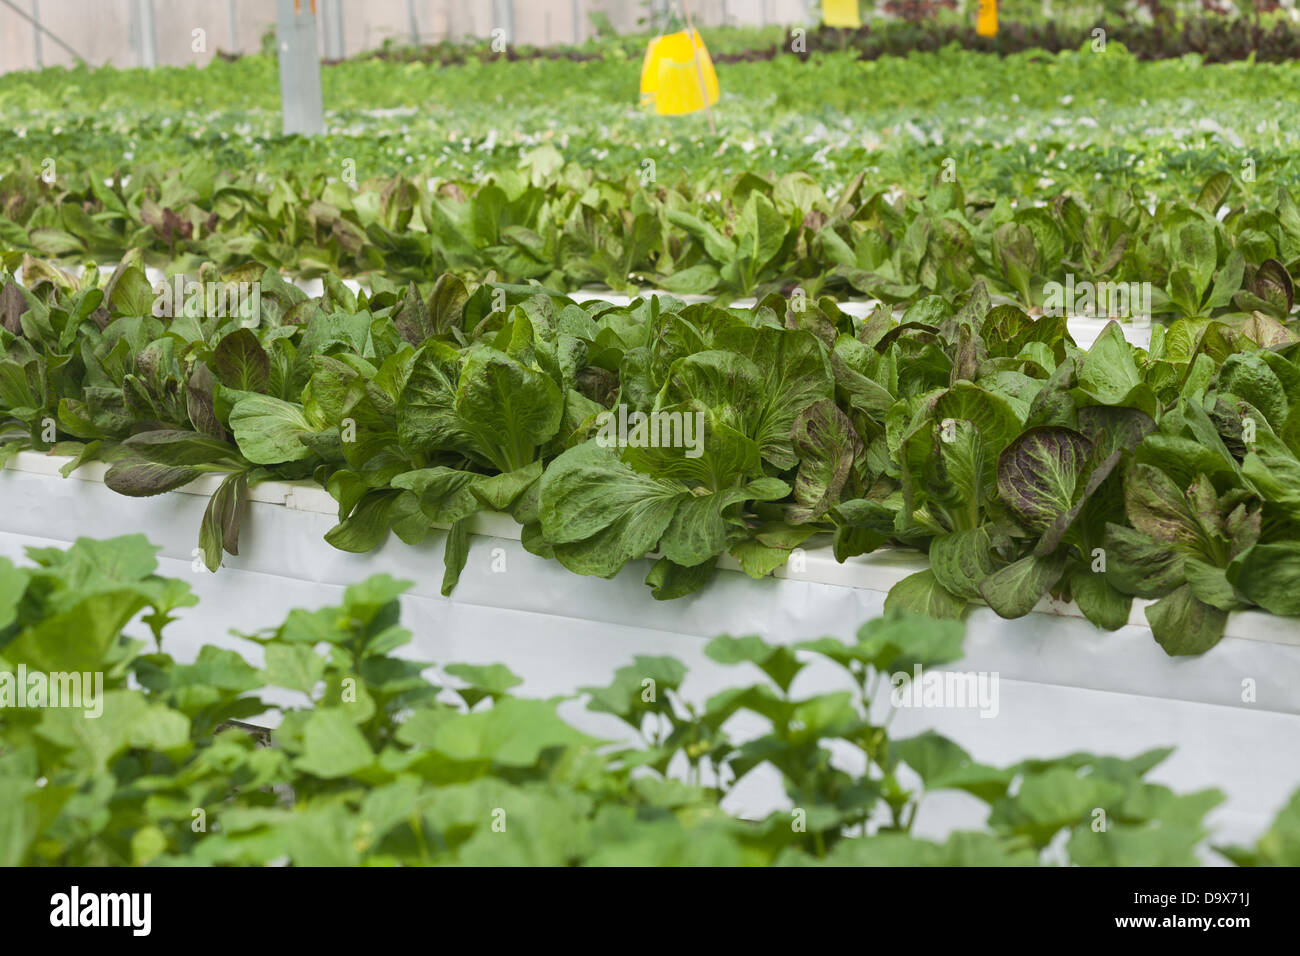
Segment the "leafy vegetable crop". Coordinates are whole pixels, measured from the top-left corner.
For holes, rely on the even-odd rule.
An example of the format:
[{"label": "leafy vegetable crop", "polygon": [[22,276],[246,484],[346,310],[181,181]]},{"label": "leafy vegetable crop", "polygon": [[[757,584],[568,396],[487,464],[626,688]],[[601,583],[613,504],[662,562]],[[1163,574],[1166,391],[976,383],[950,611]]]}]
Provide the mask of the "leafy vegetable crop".
[{"label": "leafy vegetable crop", "polygon": [[[902,580],[856,637],[780,646],[725,634],[706,645],[714,662],[756,666],[765,679],[697,702],[682,695],[687,669],[670,657],[640,657],[583,695],[620,738],[600,741],[560,716],[559,701],[516,696],[521,680],[502,665],[412,661],[398,602],[408,583],[379,575],[348,588],[339,607],[293,611],[281,625],[247,635],[252,659],[212,645],[184,664],[162,650],[168,625],[196,600],[184,583],[156,575],[155,549],[139,536],[30,550],[27,566],[0,559],[0,670],[102,675],[101,716],[66,708],[0,706],[0,864],[631,864],[1186,865],[1207,860],[1205,816],[1223,799],[1217,790],[1178,795],[1146,778],[1168,749],[1124,759],[1079,753],[991,768],[936,733],[894,740],[880,695],[891,674],[960,660],[963,616],[977,603],[1019,618],[1048,596],[1073,601],[1099,628],[1120,628],[1139,606],[1167,654],[1205,653],[1238,609],[1300,615],[1300,341],[1292,277],[1300,274],[1294,28],[1283,21],[1181,17],[1151,2],[1152,25],[1128,21],[1108,2],[1106,51],[1092,52],[1090,18],[1042,27],[1029,0],[1009,0],[997,41],[971,40],[966,19],[809,33],[798,55],[771,30],[712,36],[724,95],[710,116],[667,121],[632,110],[641,40],[605,37],[579,51],[391,50],[324,70],[328,134],[312,140],[280,136],[273,56],[251,56],[197,70],[74,70],[0,76],[0,108],[12,132],[0,170],[0,466],[21,450],[72,456],[63,473],[100,460],[115,492],[145,498],[216,476],[197,540],[210,570],[237,552],[250,489],[265,481],[311,482],[339,504],[328,544],[353,552],[438,538],[445,595],[466,566],[476,515],[509,513],[527,550],[583,575],[613,577],[643,559],[653,597],[669,600],[707,588],[723,555],[759,579],[805,548],[828,547],[840,562],[888,547],[926,554],[927,569]],[[919,805],[934,790],[961,790],[988,806],[985,828],[935,842],[912,835]],[[1300,863],[1300,792],[1254,847],[1215,848],[1243,866]],[[792,809],[740,820],[721,803],[754,770],[780,774]],[[162,315],[147,266],[207,291],[254,289],[251,312],[175,298]],[[1142,324],[1150,346],[1137,349],[1112,322],[1086,351],[1070,335],[1071,312]],[[839,667],[844,691],[801,696],[803,669]],[[668,291],[624,306],[581,300],[589,288]],[[769,728],[754,738],[733,737],[733,717]],[[864,296],[880,306],[862,319],[841,306]],[[904,0],[886,8],[911,19],[931,8]]]},{"label": "leafy vegetable crop", "polygon": [[[155,549],[139,535],[29,551],[28,567],[0,559],[0,670],[102,674],[98,717],[70,707],[5,707],[0,714],[0,863],[10,865],[410,864],[521,865],[1037,865],[1194,865],[1206,855],[1204,815],[1223,799],[1216,789],[1181,795],[1144,778],[1169,750],[1122,759],[1077,753],[998,768],[977,763],[960,746],[934,733],[894,740],[870,706],[881,674],[949,663],[961,658],[961,624],[894,613],[864,625],[852,641],[825,638],[790,647],[723,635],[707,645],[708,656],[723,664],[752,663],[764,673],[758,684],[735,686],[692,708],[679,693],[686,669],[671,657],[638,657],[607,686],[586,689],[589,709],[621,719],[630,742],[601,742],[563,720],[554,701],[515,696],[519,679],[502,665],[446,664],[434,684],[428,663],[397,655],[413,638],[399,623],[402,582],[380,575],[347,588],[341,606],[291,612],[281,625],[243,636],[261,652],[260,668],[233,651],[205,645],[192,663],[178,663],[160,645],[172,612],[196,602],[183,582],[156,576]],[[934,842],[909,833],[927,793],[963,791],[988,805],[987,827]],[[762,766],[781,774],[792,807],[753,821],[729,816],[719,802],[738,781]],[[1297,796],[1257,846],[1221,850],[1241,864],[1295,865]],[[804,697],[795,691],[799,673],[814,658],[843,668],[849,690]],[[764,717],[772,729],[753,740],[733,740],[726,725],[741,713]],[[830,744],[852,748],[864,769],[850,773],[831,764]],[[126,635],[142,611],[157,647]],[[1099,808],[1110,823],[1101,833],[1092,825]],[[275,715],[274,731],[247,721]]]},{"label": "leafy vegetable crop", "polygon": [[[1294,191],[1299,182],[1300,104],[1292,94],[1300,78],[1296,61],[1205,65],[1197,57],[1144,63],[1125,51],[1113,30],[1105,53],[1028,51],[1001,58],[956,47],[865,61],[853,53],[817,53],[806,63],[786,45],[768,62],[720,64],[723,97],[713,111],[718,133],[710,136],[704,117],[657,118],[634,109],[641,49],[610,47],[594,62],[499,60],[446,69],[373,61],[349,61],[323,71],[328,134],[310,139],[282,136],[274,56],[258,56],[198,69],[46,71],[0,75],[0,110],[10,131],[0,169],[0,213],[21,230],[58,229],[80,241],[44,233],[33,254],[112,257],[142,241],[123,238],[141,227],[164,229],[158,252],[191,251],[214,231],[248,243],[262,262],[300,268],[295,252],[306,221],[312,228],[311,245],[322,245],[337,218],[312,202],[338,207],[344,244],[365,240],[385,183],[400,175],[426,193],[472,192],[491,176],[516,173],[537,148],[551,147],[592,183],[572,186],[585,205],[631,204],[627,179],[650,178],[696,205],[746,172],[771,178],[808,171],[831,197],[863,170],[874,188],[923,194],[936,174],[948,169],[977,206],[999,198],[1044,201],[1059,192],[1088,195],[1101,183],[1139,191],[1144,203],[1187,197],[1218,169],[1238,179],[1233,204],[1269,202],[1280,186]],[[29,248],[9,224],[2,225],[0,247]],[[345,254],[334,261],[344,270],[380,268],[373,256],[354,266]],[[29,220],[34,198],[63,207]],[[417,204],[410,226],[418,239],[425,226]],[[166,208],[191,225],[166,228]],[[725,46],[729,31],[709,35],[710,48]],[[360,186],[359,209],[340,200]]]},{"label": "leafy vegetable crop", "polygon": [[1285,188],[1261,205],[1222,169],[1209,178],[1192,201],[1151,202],[1136,189],[1097,188],[1085,196],[1060,191],[1040,205],[971,202],[959,182],[938,178],[920,198],[870,190],[863,172],[830,194],[804,172],[771,179],[743,172],[716,194],[643,182],[634,174],[611,182],[569,163],[550,145],[530,152],[522,167],[481,181],[422,185],[401,175],[354,191],[342,182],[286,176],[267,187],[251,174],[205,174],[200,163],[165,173],[150,169],[109,185],[85,176],[50,188],[30,168],[0,182],[0,260],[13,272],[27,254],[74,262],[116,261],[129,250],[142,250],[146,262],[174,273],[196,273],[206,263],[224,271],[259,266],[308,277],[334,273],[375,276],[402,283],[450,271],[462,277],[539,283],[564,292],[595,284],[623,291],[656,284],[676,294],[708,294],[724,300],[798,288],[809,296],[863,294],[889,302],[910,302],[925,294],[966,292],[978,281],[1029,308],[1051,306],[1048,289],[1074,280],[1150,287],[1150,313],[1196,317],[1255,308],[1284,317],[1293,303],[1288,269],[1300,262],[1300,208]]},{"label": "leafy vegetable crop", "polygon": [[[1162,59],[1198,55],[1208,64],[1251,58],[1260,62],[1281,62],[1295,58],[1300,51],[1300,33],[1290,21],[1276,17],[1263,24],[1240,17],[1217,16],[1183,17],[1176,24],[1171,17],[1154,22],[1101,18],[1062,24],[1055,18],[1026,23],[1020,16],[1002,14],[996,37],[978,37],[971,18],[945,23],[925,20],[914,22],[884,21],[847,31],[824,27],[806,34],[803,48],[808,53],[851,49],[865,59],[941,49],[951,43],[990,54],[1091,49],[1098,37],[1093,31],[1103,28],[1107,44],[1121,43],[1127,52],[1142,59]],[[792,48],[792,37],[769,53],[774,56]]]},{"label": "leafy vegetable crop", "polygon": [[[1088,352],[1074,346],[1063,315],[1034,319],[1013,304],[994,305],[981,280],[963,294],[918,297],[897,319],[885,307],[863,320],[847,315],[829,298],[767,296],[750,310],[653,298],[624,307],[574,301],[536,285],[470,284],[446,274],[428,291],[383,283],[356,296],[329,273],[317,299],[252,266],[225,276],[260,277],[261,314],[255,321],[220,315],[152,316],[152,293],[133,255],[105,282],[93,269],[75,281],[51,265],[26,259],[23,285],[4,286],[0,408],[10,437],[4,449],[43,448],[110,462],[108,486],[130,496],[157,495],[211,472],[225,476],[200,527],[200,546],[210,569],[235,549],[247,486],[268,479],[316,481],[339,502],[339,523],[325,539],[345,551],[368,551],[392,534],[413,543],[447,527],[444,592],[453,589],[469,546],[469,520],[480,511],[508,512],[521,524],[524,546],[583,574],[611,577],[635,559],[655,557],[647,582],[660,599],[691,593],[709,582],[723,552],[757,578],[783,565],[794,549],[829,539],[840,561],[889,544],[929,551],[931,568],[898,584],[890,604],[955,617],[978,599],[1008,618],[1024,615],[1046,594],[1072,598],[1095,624],[1114,629],[1129,619],[1133,596],[1157,600],[1145,611],[1156,638],[1169,653],[1201,653],[1219,640],[1230,610],[1252,606],[1293,615],[1300,557],[1296,476],[1300,474],[1300,347],[1289,323],[1290,278],[1279,260],[1244,261],[1292,241],[1284,231],[1264,232],[1230,252],[1217,244],[1225,227],[1190,209],[1162,220],[1163,242],[1143,255],[1171,258],[1170,290],[1207,289],[1216,312],[1154,326],[1149,350],[1134,349],[1112,322]],[[609,440],[613,419],[649,422],[650,431]],[[1249,292],[1225,293],[1252,272]]]}]

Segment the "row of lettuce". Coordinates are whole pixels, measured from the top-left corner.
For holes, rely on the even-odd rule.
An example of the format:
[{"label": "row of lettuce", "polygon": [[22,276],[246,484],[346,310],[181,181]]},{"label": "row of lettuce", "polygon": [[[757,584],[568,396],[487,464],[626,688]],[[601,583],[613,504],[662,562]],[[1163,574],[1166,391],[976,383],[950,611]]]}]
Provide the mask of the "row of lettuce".
[{"label": "row of lettuce", "polygon": [[[0,711],[0,865],[1054,865],[1193,865],[1213,859],[1204,817],[1223,800],[1217,789],[1178,794],[1146,777],[1170,752],[1158,749],[1127,759],[1080,753],[998,767],[978,763],[957,744],[935,733],[892,739],[871,698],[881,675],[946,664],[961,657],[961,624],[895,613],[864,625],[853,640],[823,638],[791,647],[769,645],[755,637],[714,639],[705,651],[715,662],[754,665],[763,677],[719,692],[702,707],[688,707],[679,691],[687,670],[672,657],[638,657],[603,687],[583,688],[589,710],[620,720],[622,743],[595,739],[560,716],[557,701],[515,696],[520,680],[501,664],[432,666],[399,654],[413,635],[401,626],[398,597],[410,584],[381,575],[348,587],[339,606],[292,611],[280,625],[244,635],[262,666],[234,651],[206,645],[192,663],[179,663],[162,649],[163,631],[196,600],[184,582],[157,575],[156,549],[139,535],[30,550],[24,566],[0,557],[0,674],[26,674],[22,701]],[[919,807],[933,792],[965,792],[987,805],[986,826],[935,842],[912,835]],[[1298,792],[1254,846],[1212,848],[1241,865],[1300,865]],[[725,812],[722,799],[753,771],[779,773],[791,805],[756,821]],[[801,697],[791,686],[813,660],[840,667],[846,690]],[[761,719],[771,729],[742,743],[725,729],[736,716]],[[31,699],[34,675],[61,675],[60,698]],[[857,758],[845,765],[831,760],[832,745]],[[132,635],[144,623],[153,643]]]},{"label": "row of lettuce", "polygon": [[[714,64],[761,61],[794,55],[807,62],[825,53],[853,52],[862,58],[903,57],[956,45],[972,50],[1003,55],[1027,52],[1058,53],[1066,51],[1102,52],[1107,44],[1119,45],[1139,59],[1164,59],[1195,55],[1208,64],[1250,59],[1259,62],[1286,62],[1300,57],[1300,29],[1277,8],[1252,19],[1209,7],[1189,12],[1169,9],[1146,20],[1126,17],[1124,10],[1057,11],[1048,19],[1036,5],[1026,4],[1019,9],[1000,7],[997,37],[981,37],[969,12],[945,11],[945,4],[921,0],[891,2],[893,17],[866,18],[857,29],[827,26],[758,29],[704,28],[704,35]],[[635,60],[643,53],[649,36],[608,37],[603,34],[582,46],[543,47],[524,45],[495,50],[490,40],[471,43],[447,41],[414,47],[391,44],[362,54],[359,58],[453,67],[473,63],[546,59],[586,62],[619,55]],[[679,16],[661,25],[662,33],[686,29]]]},{"label": "row of lettuce", "polygon": [[681,597],[708,585],[723,553],[756,578],[783,567],[797,550],[829,544],[840,561],[891,545],[927,552],[930,566],[893,587],[888,605],[954,618],[981,601],[1009,619],[1027,614],[1047,595],[1074,600],[1092,622],[1110,630],[1126,624],[1139,597],[1156,640],[1170,654],[1200,654],[1222,638],[1230,611],[1251,607],[1289,616],[1300,608],[1300,334],[1264,311],[1152,326],[1149,348],[1136,348],[1112,322],[1086,352],[1076,346],[1061,315],[1035,319],[1013,305],[993,305],[982,282],[962,297],[922,297],[897,318],[885,307],[862,319],[843,313],[833,300],[770,295],[748,310],[655,297],[626,306],[574,301],[531,285],[467,284],[449,273],[427,289],[382,281],[355,295],[332,273],[315,299],[256,264],[222,276],[205,268],[202,288],[259,289],[256,315],[211,315],[196,295],[159,319],[156,296],[133,253],[108,277],[91,269],[76,278],[36,259],[0,285],[0,450],[47,449],[74,456],[64,473],[95,459],[110,462],[107,485],[124,495],[153,496],[215,473],[223,477],[198,530],[208,568],[235,552],[249,486],[265,480],[314,480],[338,501],[339,521],[325,540],[344,551],[367,552],[394,536],[414,546],[446,529],[444,593],[450,593],[469,557],[471,521],[482,511],[506,512],[520,522],[523,546],[578,573],[612,578],[633,561],[655,555],[647,580],[656,599]]},{"label": "row of lettuce", "polygon": [[[1163,200],[1189,199],[1217,169],[1238,176],[1244,194],[1268,202],[1279,187],[1297,188],[1296,62],[1204,65],[1196,58],[1143,62],[1112,41],[1102,53],[1033,51],[999,57],[951,46],[928,53],[866,61],[853,52],[818,54],[807,64],[792,49],[761,61],[718,64],[722,96],[706,116],[661,117],[635,107],[644,42],[588,60],[496,61],[440,71],[411,64],[352,60],[323,71],[326,132],[314,137],[283,136],[275,57],[214,60],[204,68],[46,70],[0,74],[0,110],[14,134],[6,140],[0,192],[22,191],[24,177],[76,192],[98,212],[81,176],[129,182],[149,176],[150,167],[190,169],[199,193],[217,172],[257,173],[258,194],[269,197],[286,189],[310,202],[322,193],[306,191],[315,179],[363,183],[402,174],[417,183],[480,182],[492,174],[514,170],[533,148],[548,144],[625,193],[628,174],[675,186],[688,181],[690,196],[705,197],[747,170],[771,177],[809,171],[830,194],[864,169],[878,185],[922,194],[940,169],[959,179],[971,199],[991,202],[1000,196],[1045,198],[1068,189],[1087,194],[1099,184],[1139,188]],[[710,50],[723,49],[725,34],[708,34]]]},{"label": "row of lettuce", "polygon": [[[1144,315],[1196,318],[1254,309],[1284,319],[1294,299],[1290,270],[1300,261],[1300,207],[1286,188],[1260,193],[1221,169],[1191,198],[1155,203],[1135,188],[1047,193],[1039,204],[968,200],[953,170],[936,169],[936,180],[923,197],[871,189],[864,174],[828,189],[801,171],[771,179],[746,171],[716,189],[655,181],[653,163],[620,179],[604,179],[546,145],[527,153],[520,167],[472,182],[418,181],[401,176],[354,186],[331,176],[219,171],[199,158],[179,169],[136,168],[125,178],[69,173],[48,184],[27,164],[0,177],[0,261],[15,271],[25,254],[69,263],[116,262],[129,250],[140,249],[152,266],[193,274],[204,263],[225,271],[252,262],[299,276],[380,275],[392,282],[422,281],[448,270],[473,281],[534,282],[564,292],[595,284],[626,292],[649,284],[676,294],[704,294],[723,300],[798,290],[809,296],[865,296],[893,303],[968,292],[977,282],[1027,308],[1049,307],[1056,286],[1111,283],[1139,288]],[[1123,318],[1137,311],[1126,295],[1123,303],[1081,303],[1082,309]]]},{"label": "row of lettuce", "polygon": [[[922,53],[957,44],[968,49],[1003,55],[1035,51],[1100,53],[1114,43],[1140,59],[1160,59],[1196,56],[1207,64],[1247,60],[1254,62],[1288,62],[1300,56],[1300,29],[1276,8],[1262,19],[1222,15],[1207,6],[1191,15],[1171,9],[1147,22],[1118,16],[1077,15],[1064,22],[1059,19],[1038,19],[1000,10],[997,36],[979,36],[971,19],[879,21],[848,30],[826,27],[804,33],[800,46],[796,47],[793,30],[783,46],[763,52],[772,57],[796,48],[805,56],[849,49],[866,59]],[[920,8],[936,5],[904,1],[896,6]]]}]

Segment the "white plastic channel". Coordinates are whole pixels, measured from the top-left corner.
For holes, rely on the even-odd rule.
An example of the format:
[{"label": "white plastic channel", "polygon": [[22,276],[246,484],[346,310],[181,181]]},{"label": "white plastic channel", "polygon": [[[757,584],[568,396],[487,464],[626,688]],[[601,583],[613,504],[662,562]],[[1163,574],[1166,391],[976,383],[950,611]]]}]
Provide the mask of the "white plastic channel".
[{"label": "white plastic channel", "polygon": [[[828,542],[804,549],[802,568],[797,570],[788,563],[772,572],[774,577],[852,588],[886,592],[905,577],[929,567],[925,556],[911,550],[886,548],[838,563]],[[337,515],[337,503],[323,488],[306,481],[287,482],[271,481],[249,487],[250,500],[307,513]],[[1300,647],[1300,620],[1254,611],[1243,611],[1230,614],[1225,636],[1255,641]],[[73,458],[28,451],[16,454],[7,465],[9,469],[31,474],[59,477],[61,468]],[[471,534],[513,540],[520,539],[520,526],[507,514],[482,512],[471,519]],[[1041,601],[1034,612],[1082,619],[1082,613],[1074,602],[1064,602],[1048,597]],[[206,475],[178,489],[176,493],[208,497],[217,489],[223,475]],[[102,462],[89,462],[72,472],[69,479],[102,483],[109,466]],[[1143,610],[1154,602],[1136,599],[1127,623],[1142,627],[1150,627]],[[726,553],[719,558],[718,568],[743,573],[738,562]]]}]

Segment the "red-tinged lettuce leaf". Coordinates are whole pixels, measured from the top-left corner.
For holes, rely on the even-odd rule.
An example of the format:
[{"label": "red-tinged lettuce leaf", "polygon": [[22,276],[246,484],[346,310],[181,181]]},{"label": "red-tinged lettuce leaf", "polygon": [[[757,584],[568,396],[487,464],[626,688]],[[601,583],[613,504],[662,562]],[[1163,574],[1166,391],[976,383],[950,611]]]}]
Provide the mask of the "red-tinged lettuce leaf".
[{"label": "red-tinged lettuce leaf", "polygon": [[1069,513],[1083,488],[1092,443],[1078,431],[1058,426],[1039,426],[1024,432],[1002,452],[997,465],[997,486],[1001,502],[1026,529],[1039,533],[1046,533],[1061,515]]},{"label": "red-tinged lettuce leaf", "polygon": [[1132,528],[1108,522],[1105,529],[1104,545],[1106,578],[1112,587],[1122,593],[1145,598],[1155,598],[1164,596],[1185,582],[1183,566],[1188,556],[1183,552]]},{"label": "red-tinged lettuce leaf", "polygon": [[113,464],[105,475],[105,482],[108,487],[120,494],[133,497],[151,496],[182,487],[199,477],[203,472],[196,468],[173,466],[147,461],[131,460]]},{"label": "red-tinged lettuce leaf", "polygon": [[237,449],[227,442],[200,433],[173,429],[161,429],[136,433],[125,440],[121,445],[132,457],[159,464],[186,468],[212,464],[227,464],[237,467],[245,464]]},{"label": "red-tinged lettuce leaf", "polygon": [[1185,495],[1163,471],[1151,465],[1137,464],[1129,471],[1125,485],[1126,514],[1131,525],[1138,531],[1157,541],[1182,546],[1187,549],[1198,550],[1202,541],[1201,527]]},{"label": "red-tinged lettuce leaf", "polygon": [[214,350],[212,360],[212,371],[223,386],[244,391],[265,392],[270,379],[270,358],[259,342],[255,333],[250,328],[239,328],[223,337]]},{"label": "red-tinged lettuce leaf", "polygon": [[799,455],[799,469],[794,485],[794,497],[799,506],[791,510],[789,520],[797,522],[819,519],[843,497],[846,488],[856,492],[855,468],[864,454],[864,446],[851,420],[829,399],[805,408],[794,421],[793,436],[795,448]]},{"label": "red-tinged lettuce leaf", "polygon": [[209,501],[200,525],[199,548],[208,571],[216,572],[221,565],[221,554],[223,550],[232,555],[238,555],[238,537],[246,505],[247,473],[240,472],[229,476],[223,481]]}]

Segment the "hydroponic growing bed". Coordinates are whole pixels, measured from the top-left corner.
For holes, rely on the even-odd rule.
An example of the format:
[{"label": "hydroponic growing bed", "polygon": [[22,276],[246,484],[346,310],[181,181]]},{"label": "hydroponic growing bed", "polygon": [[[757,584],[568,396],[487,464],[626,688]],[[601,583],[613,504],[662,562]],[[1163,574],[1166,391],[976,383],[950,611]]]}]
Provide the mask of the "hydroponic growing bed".
[{"label": "hydroponic growing bed", "polygon": [[[143,501],[125,500],[101,485],[102,468],[86,467],[67,480],[56,472],[67,460],[24,452],[0,476],[0,492],[11,505],[0,533],[0,554],[18,560],[24,548],[142,532],[161,547],[162,571],[186,579],[214,613],[173,628],[171,652],[189,658],[207,644],[236,648],[242,643],[214,628],[252,629],[298,608],[333,604],[345,585],[380,571],[416,581],[402,602],[416,658],[486,664],[504,660],[525,680],[520,692],[535,696],[577,695],[638,655],[673,655],[689,666],[686,694],[698,704],[730,685],[726,671],[703,655],[704,639],[719,633],[758,634],[779,644],[847,631],[880,612],[890,587],[926,565],[919,557],[891,550],[837,563],[826,547],[810,549],[802,571],[782,569],[778,577],[757,582],[725,572],[698,601],[654,602],[640,584],[644,566],[609,582],[581,579],[521,548],[516,525],[504,516],[482,516],[476,523],[470,555],[453,598],[441,596],[441,541],[413,548],[396,541],[364,557],[321,548],[321,539],[337,513],[332,499],[306,483],[258,485],[239,550],[216,575],[203,569],[191,536],[214,482]],[[1235,614],[1216,649],[1196,659],[1171,659],[1156,646],[1139,609],[1121,630],[1108,634],[1083,621],[1077,608],[1049,599],[1025,619],[1007,623],[986,609],[971,614],[961,671],[997,675],[997,695],[958,709],[900,709],[893,725],[899,735],[935,730],[959,742],[981,761],[999,765],[1040,753],[1076,750],[1128,754],[1166,745],[1177,749],[1154,779],[1180,790],[1218,786],[1229,798],[1210,818],[1218,840],[1243,843],[1259,836],[1300,781],[1300,624],[1255,612]],[[970,797],[934,797],[917,821],[918,835],[940,838],[979,819],[978,804]],[[755,817],[787,804],[779,779],[769,773],[748,779],[728,799],[733,811]],[[566,711],[578,726],[600,736],[626,737],[615,720],[582,712],[576,703]],[[810,695],[839,687],[835,673],[815,668],[801,676],[798,691]]]},{"label": "hydroponic growing bed", "polygon": [[[732,50],[711,113],[670,121],[629,111],[627,49],[604,39],[578,57],[494,57],[447,48],[340,63],[326,73],[327,130],[318,141],[276,135],[263,105],[265,57],[176,73],[176,103],[147,104],[134,73],[0,78],[0,105],[19,134],[0,191],[0,676],[12,666],[105,674],[110,690],[103,734],[79,734],[75,714],[0,714],[0,862],[265,863],[514,862],[1292,863],[1300,790],[1300,239],[1290,28],[1256,29],[1235,46],[1218,26],[1195,41],[1228,64],[1165,58],[1176,40],[1157,29],[1096,49],[1017,53],[1028,33],[994,56],[975,48],[877,58],[920,32],[813,33],[814,52]],[[525,822],[496,844],[483,807]],[[215,808],[213,833],[188,829],[193,807]],[[1241,119],[1274,98],[1273,120]]]}]

